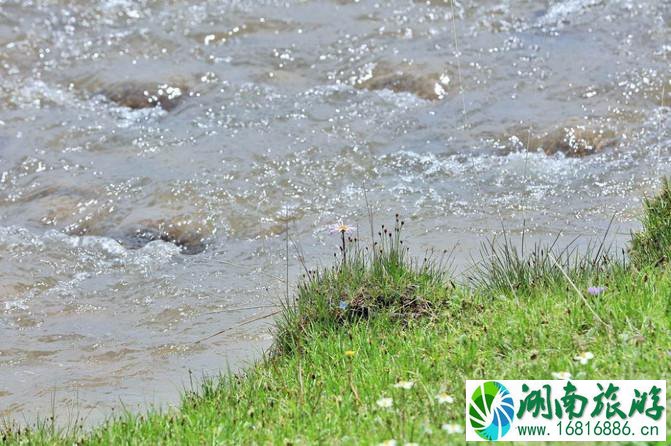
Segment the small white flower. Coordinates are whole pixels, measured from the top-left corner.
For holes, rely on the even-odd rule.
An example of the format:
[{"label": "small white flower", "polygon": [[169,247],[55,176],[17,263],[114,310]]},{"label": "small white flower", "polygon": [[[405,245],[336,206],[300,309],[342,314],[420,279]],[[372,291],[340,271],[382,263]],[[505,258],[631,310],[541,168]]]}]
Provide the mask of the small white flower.
[{"label": "small white flower", "polygon": [[396,446],[397,444],[396,440],[392,439],[384,441],[381,443],[379,443],[379,446]]},{"label": "small white flower", "polygon": [[394,383],[394,388],[399,388],[403,389],[408,390],[412,389],[414,385],[414,382],[412,381],[400,381],[395,384]]},{"label": "small white flower", "polygon": [[330,232],[333,234],[349,234],[353,232],[354,232],[355,228],[353,226],[345,224],[341,222],[337,223],[339,224],[331,225],[330,228]]},{"label": "small white flower", "polygon": [[582,352],[574,357],[574,360],[579,361],[582,365],[586,365],[589,361],[590,360],[594,358],[594,355],[590,352]]},{"label": "small white flower", "polygon": [[393,399],[384,397],[379,399],[378,399],[376,403],[378,407],[385,408],[391,408],[393,405]]},{"label": "small white flower", "polygon": [[563,380],[570,380],[572,376],[570,372],[564,371],[560,372],[552,372],[552,377],[553,375],[554,379]]},{"label": "small white flower", "polygon": [[444,424],[440,427],[449,434],[460,434],[464,432],[463,427],[459,424]]},{"label": "small white flower", "polygon": [[450,395],[445,393],[441,393],[435,396],[435,398],[439,404],[446,404],[444,403],[450,404],[454,403],[454,397]]}]

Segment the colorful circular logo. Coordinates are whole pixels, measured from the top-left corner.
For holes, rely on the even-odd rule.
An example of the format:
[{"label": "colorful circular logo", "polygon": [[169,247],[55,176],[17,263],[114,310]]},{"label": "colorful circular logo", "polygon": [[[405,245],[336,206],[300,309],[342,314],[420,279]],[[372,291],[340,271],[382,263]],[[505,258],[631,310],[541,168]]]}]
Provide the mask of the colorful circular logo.
[{"label": "colorful circular logo", "polygon": [[492,381],[487,381],[477,387],[470,398],[468,412],[471,426],[480,437],[486,440],[495,441],[500,439],[507,434],[511,427],[514,416],[514,402],[507,388],[498,382]]}]

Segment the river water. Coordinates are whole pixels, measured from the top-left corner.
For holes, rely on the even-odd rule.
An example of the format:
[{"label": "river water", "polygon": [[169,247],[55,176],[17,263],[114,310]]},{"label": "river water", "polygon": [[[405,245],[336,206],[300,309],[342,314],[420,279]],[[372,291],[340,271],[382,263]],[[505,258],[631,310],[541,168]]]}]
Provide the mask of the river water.
[{"label": "river water", "polygon": [[[407,238],[416,250],[455,248],[457,269],[465,268],[481,242],[507,228],[514,236],[524,225],[533,237],[600,237],[614,216],[613,242],[622,246],[640,211],[642,195],[655,192],[660,175],[668,174],[671,143],[671,1],[643,0],[490,1],[486,0],[368,1],[328,0],[300,1],[68,0],[0,0],[0,417],[27,423],[55,413],[60,421],[96,421],[123,407],[132,410],[178,402],[180,390],[204,376],[249,365],[271,343],[270,319],[263,319],[285,293],[285,229],[311,266],[330,264],[337,243],[325,228],[339,220],[368,227],[364,190],[379,224],[399,212],[407,219]],[[293,243],[289,257],[290,286],[295,283],[301,269]],[[230,330],[204,342],[195,342],[225,328]]]}]

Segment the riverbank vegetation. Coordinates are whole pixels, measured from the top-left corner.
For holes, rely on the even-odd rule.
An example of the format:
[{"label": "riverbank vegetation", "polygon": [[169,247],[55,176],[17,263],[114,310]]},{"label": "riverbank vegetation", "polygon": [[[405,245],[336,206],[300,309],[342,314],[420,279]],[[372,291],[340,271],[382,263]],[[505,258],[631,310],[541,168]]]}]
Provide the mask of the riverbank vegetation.
[{"label": "riverbank vegetation", "polygon": [[293,303],[287,304],[277,322],[276,343],[266,358],[243,374],[207,381],[199,391],[185,393],[180,410],[126,415],[86,432],[73,429],[60,431],[47,424],[28,429],[3,428],[0,439],[9,444],[382,444],[464,444],[464,387],[466,379],[547,379],[572,377],[578,379],[671,379],[671,269],[667,263],[671,249],[671,193],[666,180],[659,196],[645,201],[642,231],[634,235],[628,252],[614,253],[600,245],[586,253],[538,246],[526,254],[507,241],[485,245],[482,259],[459,284],[444,271],[445,253],[429,253],[424,259],[412,259],[402,238],[403,222],[397,217],[390,227],[383,227],[364,242],[345,225],[335,229],[343,244],[337,263],[329,269],[306,272]]}]

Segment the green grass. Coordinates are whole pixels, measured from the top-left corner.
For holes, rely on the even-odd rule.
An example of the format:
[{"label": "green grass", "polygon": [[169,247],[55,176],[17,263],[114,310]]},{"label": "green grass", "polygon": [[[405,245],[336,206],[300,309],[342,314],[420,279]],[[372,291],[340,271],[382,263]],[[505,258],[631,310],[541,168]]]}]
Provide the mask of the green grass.
[{"label": "green grass", "polygon": [[644,230],[632,235],[631,252],[632,265],[636,266],[645,265],[659,265],[668,263],[669,257],[669,253],[671,253],[671,184],[666,177],[663,181],[661,192],[656,196],[650,199],[644,200],[644,216],[642,220]]},{"label": "green grass", "polygon": [[[55,431],[45,426],[24,430],[6,428],[0,436],[9,444],[375,444],[388,440],[426,444],[464,444],[463,434],[449,434],[442,425],[464,423],[464,387],[466,379],[552,379],[552,372],[569,371],[575,379],[671,379],[671,269],[658,260],[669,254],[671,199],[667,184],[660,198],[646,201],[643,233],[635,235],[630,254],[632,261],[613,260],[600,248],[588,254],[537,248],[527,257],[507,245],[487,245],[484,261],[471,277],[471,286],[455,285],[442,270],[441,259],[411,260],[401,239],[401,221],[378,235],[376,244],[368,246],[357,240],[346,241],[347,259],[326,270],[309,273],[296,292],[296,302],[287,306],[278,320],[277,341],[269,356],[240,376],[226,376],[206,383],[197,393],[185,393],[180,410],[139,415],[127,414],[90,431]],[[582,351],[591,351],[595,358],[584,366],[573,358]],[[606,292],[593,297],[585,290],[592,285],[606,286]],[[435,396],[446,393],[453,396],[455,402],[440,404]],[[392,398],[392,407],[384,408],[376,403],[383,398]],[[410,390],[393,386],[400,381],[413,381]]]}]

